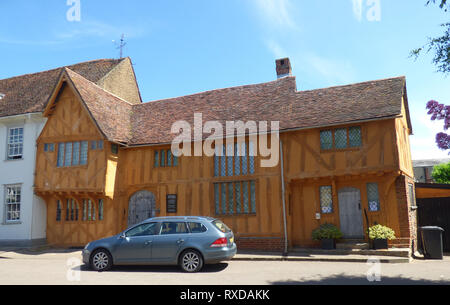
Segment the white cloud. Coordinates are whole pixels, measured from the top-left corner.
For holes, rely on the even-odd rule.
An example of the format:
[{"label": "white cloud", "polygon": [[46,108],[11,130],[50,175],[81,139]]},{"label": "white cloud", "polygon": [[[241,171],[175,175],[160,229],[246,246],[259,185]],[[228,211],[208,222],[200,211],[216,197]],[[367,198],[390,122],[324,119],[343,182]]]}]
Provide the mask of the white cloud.
[{"label": "white cloud", "polygon": [[440,158],[449,158],[448,152],[439,149],[435,141],[436,134],[443,131],[443,121],[431,121],[429,116],[421,115],[419,116],[414,116],[414,120],[413,127],[416,134],[413,136],[411,136],[411,146],[412,156],[413,160],[427,159]]},{"label": "white cloud", "polygon": [[13,39],[6,36],[0,37],[0,43],[9,44],[37,46],[60,45],[68,43],[74,43],[72,41],[89,38],[102,38],[110,40],[117,39],[123,34],[128,38],[133,38],[143,36],[145,33],[144,27],[140,26],[118,26],[96,21],[80,21],[82,22],[67,23],[67,26],[59,27],[57,31],[54,31],[52,37],[46,37],[51,39],[37,40],[38,39],[30,40]]},{"label": "white cloud", "polygon": [[311,69],[317,73],[329,83],[329,85],[337,85],[351,83],[355,82],[357,73],[350,61],[343,61],[338,59],[334,59],[322,57],[315,54],[311,54],[306,57],[306,62],[311,68]]},{"label": "white cloud", "polygon": [[294,7],[292,4],[291,0],[252,0],[253,5],[256,9],[263,23],[268,26],[272,29],[290,29],[295,30],[299,28],[293,17],[292,12]]}]

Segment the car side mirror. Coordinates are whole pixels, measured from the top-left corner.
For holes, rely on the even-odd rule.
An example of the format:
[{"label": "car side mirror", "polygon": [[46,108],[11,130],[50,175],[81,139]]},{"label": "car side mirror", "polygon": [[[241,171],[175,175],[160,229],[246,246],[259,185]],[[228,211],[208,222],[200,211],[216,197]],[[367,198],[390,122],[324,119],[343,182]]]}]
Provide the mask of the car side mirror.
[{"label": "car side mirror", "polygon": [[124,233],[122,233],[119,238],[121,239],[125,239],[126,238],[126,234]]}]

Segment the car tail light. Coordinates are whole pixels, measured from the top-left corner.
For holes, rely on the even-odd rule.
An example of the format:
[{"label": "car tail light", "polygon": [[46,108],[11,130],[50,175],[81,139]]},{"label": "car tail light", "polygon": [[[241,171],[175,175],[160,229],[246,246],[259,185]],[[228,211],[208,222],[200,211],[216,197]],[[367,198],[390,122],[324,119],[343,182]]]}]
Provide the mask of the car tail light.
[{"label": "car tail light", "polygon": [[227,239],[225,238],[220,238],[216,240],[211,246],[212,247],[227,247],[228,243]]}]

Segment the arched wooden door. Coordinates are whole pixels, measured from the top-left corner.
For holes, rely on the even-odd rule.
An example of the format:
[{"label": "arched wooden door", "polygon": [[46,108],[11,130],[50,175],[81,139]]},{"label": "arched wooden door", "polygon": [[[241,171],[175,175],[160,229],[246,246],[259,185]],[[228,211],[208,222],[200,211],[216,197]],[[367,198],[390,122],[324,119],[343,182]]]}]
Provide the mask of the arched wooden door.
[{"label": "arched wooden door", "polygon": [[340,228],[345,238],[354,239],[360,239],[364,238],[363,218],[362,214],[360,190],[355,188],[344,188],[339,191],[338,196],[339,202]]},{"label": "arched wooden door", "polygon": [[139,191],[133,195],[130,199],[129,203],[128,220],[128,227],[130,227],[145,220],[149,218],[155,217],[155,208],[156,202],[154,194],[148,191]]}]

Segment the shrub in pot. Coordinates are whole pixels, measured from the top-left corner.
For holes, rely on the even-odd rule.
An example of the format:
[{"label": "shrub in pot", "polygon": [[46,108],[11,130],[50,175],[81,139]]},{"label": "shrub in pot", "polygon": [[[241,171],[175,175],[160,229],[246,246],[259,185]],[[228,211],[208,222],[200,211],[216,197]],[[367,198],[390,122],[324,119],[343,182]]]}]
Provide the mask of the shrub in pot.
[{"label": "shrub in pot", "polygon": [[378,224],[369,228],[369,237],[372,242],[372,248],[376,250],[379,249],[388,249],[388,240],[393,240],[397,237],[395,237],[395,232],[391,228],[384,226]]},{"label": "shrub in pot", "polygon": [[330,250],[331,249],[335,249],[336,247],[336,240],[342,238],[343,234],[342,233],[335,225],[331,224],[323,224],[317,229],[312,232],[312,236],[313,240],[316,240],[321,241],[322,249]]}]

